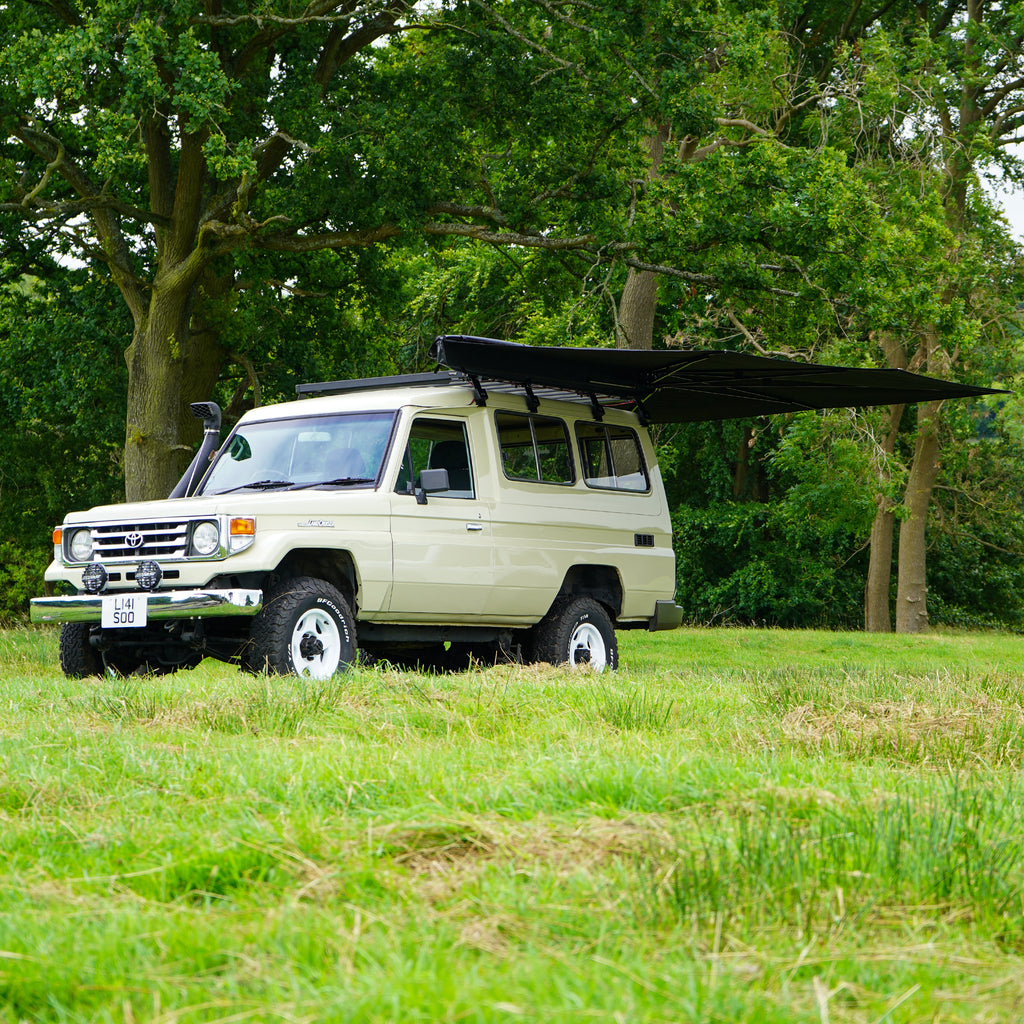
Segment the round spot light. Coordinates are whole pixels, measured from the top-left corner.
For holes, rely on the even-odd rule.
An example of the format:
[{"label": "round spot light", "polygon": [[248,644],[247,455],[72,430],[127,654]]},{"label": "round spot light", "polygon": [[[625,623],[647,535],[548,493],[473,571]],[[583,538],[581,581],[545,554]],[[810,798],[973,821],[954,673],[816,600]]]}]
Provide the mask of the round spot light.
[{"label": "round spot light", "polygon": [[87,567],[83,572],[82,577],[82,585],[84,590],[90,594],[99,594],[106,588],[108,580],[108,573],[104,566],[100,563],[94,562]]},{"label": "round spot light", "polygon": [[155,591],[159,586],[162,579],[162,571],[158,563],[148,560],[140,563],[136,569],[135,580],[137,585],[142,589],[146,591]]}]

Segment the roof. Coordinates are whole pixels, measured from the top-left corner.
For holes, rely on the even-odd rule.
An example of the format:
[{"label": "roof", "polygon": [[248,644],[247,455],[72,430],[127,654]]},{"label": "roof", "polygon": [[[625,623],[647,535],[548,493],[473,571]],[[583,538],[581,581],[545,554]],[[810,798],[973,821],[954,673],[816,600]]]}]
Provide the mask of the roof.
[{"label": "roof", "polygon": [[967,385],[900,370],[829,366],[727,351],[639,350],[543,347],[469,336],[444,336],[437,338],[430,352],[437,362],[469,377],[477,388],[485,390],[490,384],[567,391],[596,405],[601,400],[636,408],[649,422],[687,422],[717,420],[814,409],[903,404],[1003,393],[993,389]]}]

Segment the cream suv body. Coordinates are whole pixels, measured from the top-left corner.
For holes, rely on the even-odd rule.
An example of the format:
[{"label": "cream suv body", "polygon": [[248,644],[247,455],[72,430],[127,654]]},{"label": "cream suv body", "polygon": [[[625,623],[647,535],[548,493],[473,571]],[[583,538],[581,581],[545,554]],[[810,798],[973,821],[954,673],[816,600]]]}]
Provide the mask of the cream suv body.
[{"label": "cream suv body", "polygon": [[61,664],[72,677],[103,671],[172,671],[211,656],[251,669],[328,676],[364,655],[423,666],[502,656],[613,668],[617,662],[616,628],[663,629],[679,625],[669,511],[651,439],[637,414],[592,402],[540,397],[529,387],[485,394],[477,382],[442,373],[322,386],[316,396],[248,412],[183,498],[99,507],[68,515],[58,531],[47,581],[69,583],[75,594],[33,600],[33,622],[61,621]]}]

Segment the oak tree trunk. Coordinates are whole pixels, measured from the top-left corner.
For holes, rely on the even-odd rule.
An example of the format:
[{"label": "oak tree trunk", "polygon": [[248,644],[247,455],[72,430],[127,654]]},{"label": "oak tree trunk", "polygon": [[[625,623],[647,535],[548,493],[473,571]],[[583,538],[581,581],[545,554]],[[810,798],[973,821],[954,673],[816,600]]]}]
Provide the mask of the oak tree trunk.
[{"label": "oak tree trunk", "polygon": [[869,562],[865,586],[865,632],[891,632],[893,627],[890,606],[890,591],[893,544],[895,529],[895,513],[886,496],[880,493],[876,497],[877,510],[872,526],[869,544]]},{"label": "oak tree trunk", "polygon": [[900,525],[898,553],[898,576],[896,610],[896,632],[901,633],[916,633],[928,628],[926,574],[926,527],[929,507],[938,471],[939,442],[938,435],[940,404],[932,402],[919,407],[917,438],[913,460],[910,470],[904,500],[909,515]]},{"label": "oak tree trunk", "polygon": [[[865,630],[871,632],[891,632],[893,628],[890,605],[890,595],[895,527],[895,511],[886,494],[891,480],[889,461],[894,454],[905,406],[897,405],[889,407],[889,420],[887,432],[880,445],[879,492],[876,496],[876,514],[869,539],[869,562],[865,584]],[[886,332],[880,332],[875,336],[882,349],[888,366],[895,369],[907,369],[907,356],[904,344],[895,336]]]},{"label": "oak tree trunk", "polygon": [[138,319],[127,355],[128,383],[125,452],[126,499],[132,501],[163,499],[170,493],[193,457],[195,446],[201,435],[201,425],[191,414],[189,403],[211,398],[225,355],[215,336],[193,313],[193,289],[163,289],[156,283],[145,315]]},{"label": "oak tree trunk", "polygon": [[657,299],[657,279],[651,271],[637,271],[631,267],[620,299],[616,329],[616,347],[621,348],[650,350],[653,345],[653,333]]},{"label": "oak tree trunk", "polygon": [[[893,628],[890,605],[890,594],[895,526],[895,511],[886,494],[891,480],[889,461],[894,454],[905,405],[890,406],[888,428],[880,446],[879,492],[876,496],[876,513],[869,540],[869,562],[865,584],[865,630],[871,632],[891,632]],[[904,345],[892,335],[882,331],[877,337],[885,355],[887,366],[896,369],[907,369],[907,357]]]},{"label": "oak tree trunk", "polygon": [[[619,303],[615,327],[616,348],[650,350],[653,346],[653,333],[657,301],[657,279],[654,273],[630,268]],[[649,162],[647,182],[657,179],[669,133],[669,125],[663,124],[645,138],[643,145],[648,152]]]}]

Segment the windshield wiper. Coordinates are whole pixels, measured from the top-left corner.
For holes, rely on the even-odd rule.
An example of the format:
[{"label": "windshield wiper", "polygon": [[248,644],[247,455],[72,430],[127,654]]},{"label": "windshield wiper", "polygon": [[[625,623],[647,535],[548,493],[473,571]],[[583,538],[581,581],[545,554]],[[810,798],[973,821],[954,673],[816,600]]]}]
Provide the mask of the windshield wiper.
[{"label": "windshield wiper", "polygon": [[376,478],[364,477],[343,477],[335,479],[290,485],[292,490],[331,486],[343,486],[355,484],[373,483]]},{"label": "windshield wiper", "polygon": [[224,494],[244,489],[262,489],[285,488],[294,486],[293,482],[286,480],[261,480],[238,485],[221,491],[211,492],[215,494]]}]

